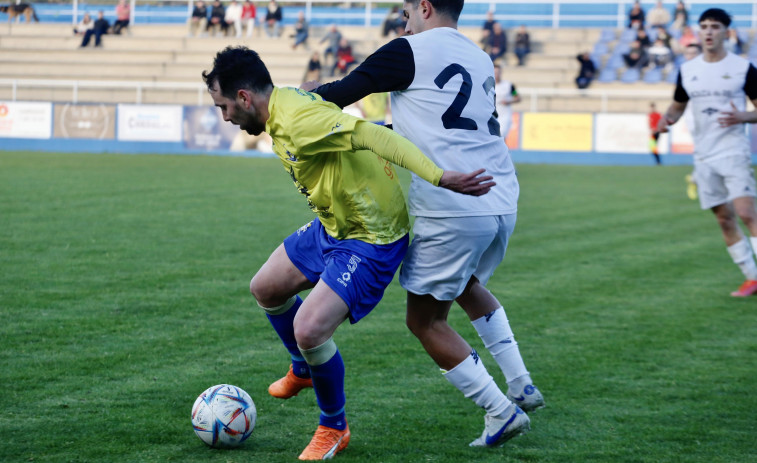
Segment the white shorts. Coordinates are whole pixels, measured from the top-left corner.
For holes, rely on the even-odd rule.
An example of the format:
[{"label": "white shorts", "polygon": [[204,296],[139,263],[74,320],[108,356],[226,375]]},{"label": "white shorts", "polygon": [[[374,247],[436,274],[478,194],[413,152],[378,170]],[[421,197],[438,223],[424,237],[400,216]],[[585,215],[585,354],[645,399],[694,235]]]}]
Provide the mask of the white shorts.
[{"label": "white shorts", "polygon": [[699,194],[701,209],[708,209],[731,201],[736,198],[748,196],[757,197],[757,188],[751,164],[751,156],[729,156],[709,162],[695,162],[694,177]]},{"label": "white shorts", "polygon": [[481,283],[485,285],[504,258],[508,242],[515,226],[517,214],[495,216],[439,218],[416,217],[413,229],[414,236],[400,270],[400,285],[409,292],[420,295],[430,294],[436,299],[442,301],[450,301],[455,299],[462,293],[471,277],[475,276]]}]

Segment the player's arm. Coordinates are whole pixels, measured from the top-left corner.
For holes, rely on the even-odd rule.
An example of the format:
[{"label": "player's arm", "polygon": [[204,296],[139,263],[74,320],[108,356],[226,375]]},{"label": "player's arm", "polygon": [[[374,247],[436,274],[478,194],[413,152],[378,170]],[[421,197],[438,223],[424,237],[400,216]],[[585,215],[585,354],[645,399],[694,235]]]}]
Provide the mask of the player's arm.
[{"label": "player's arm", "polygon": [[478,196],[485,194],[495,185],[491,176],[481,176],[485,169],[481,169],[467,174],[454,171],[445,171],[438,167],[411,142],[393,131],[384,127],[365,121],[358,121],[351,135],[352,148],[356,150],[370,150],[384,159],[411,171],[423,179],[435,185],[460,193]]},{"label": "player's arm", "polygon": [[413,53],[409,43],[404,38],[397,38],[387,43],[371,55],[348,75],[342,79],[321,85],[312,91],[320,95],[324,100],[332,102],[343,108],[360,100],[369,94],[402,90],[407,89],[414,79],[415,71]]},{"label": "player's arm", "polygon": [[689,100],[688,94],[682,84],[681,72],[679,72],[675,91],[673,101],[661,118],[658,124],[658,132],[663,133],[668,132],[668,127],[676,123],[683,115]]},{"label": "player's arm", "polygon": [[[757,110],[749,111],[738,111],[734,103],[731,102],[732,111],[723,111],[717,119],[721,127],[728,127],[734,125],[746,123],[757,123]],[[754,66],[750,64],[745,81],[744,90],[747,96],[757,108],[757,70]]]}]

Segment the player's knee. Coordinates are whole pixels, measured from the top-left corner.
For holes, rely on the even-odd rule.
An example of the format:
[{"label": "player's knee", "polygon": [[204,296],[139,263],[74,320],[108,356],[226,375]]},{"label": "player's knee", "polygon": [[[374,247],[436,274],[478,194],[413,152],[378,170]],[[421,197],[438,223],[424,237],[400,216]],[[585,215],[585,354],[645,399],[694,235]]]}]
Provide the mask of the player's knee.
[{"label": "player's knee", "polygon": [[730,231],[734,231],[737,227],[735,215],[732,212],[728,213],[721,212],[716,214],[716,218],[719,225],[722,230],[726,232]]},{"label": "player's knee", "polygon": [[435,323],[439,322],[434,320],[429,320],[422,317],[419,317],[408,314],[406,318],[406,326],[417,338],[422,339],[430,335],[434,331]]},{"label": "player's knee", "polygon": [[736,212],[739,217],[746,226],[751,227],[757,223],[757,212],[751,207],[743,207],[736,210]]},{"label": "player's knee", "polygon": [[297,320],[294,324],[294,335],[298,346],[302,349],[311,349],[323,343],[324,332],[319,327],[313,324]]},{"label": "player's knee", "polygon": [[257,275],[250,280],[250,292],[257,302],[262,308],[270,308],[281,304],[281,302],[275,293],[272,289],[271,285],[265,283]]}]

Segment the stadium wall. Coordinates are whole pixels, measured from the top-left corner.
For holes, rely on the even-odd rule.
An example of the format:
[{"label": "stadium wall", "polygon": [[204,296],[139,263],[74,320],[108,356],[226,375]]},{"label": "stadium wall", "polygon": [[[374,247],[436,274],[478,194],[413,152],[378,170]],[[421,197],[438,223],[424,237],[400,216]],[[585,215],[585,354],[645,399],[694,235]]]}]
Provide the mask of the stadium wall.
[{"label": "stadium wall", "polygon": [[[19,150],[63,152],[187,154],[262,157],[272,157],[270,146],[263,141],[254,149],[247,149],[249,137],[231,124],[223,121],[217,108],[209,106],[110,104],[85,104],[0,101],[0,150]],[[648,123],[646,114],[588,113],[541,113],[519,112],[514,114],[512,128],[506,140],[516,162],[612,165],[641,165],[652,164]],[[659,141],[659,150],[666,164],[690,164],[693,144],[685,123],[678,123],[670,134],[663,134]],[[752,153],[757,153],[757,131],[751,129]]]}]

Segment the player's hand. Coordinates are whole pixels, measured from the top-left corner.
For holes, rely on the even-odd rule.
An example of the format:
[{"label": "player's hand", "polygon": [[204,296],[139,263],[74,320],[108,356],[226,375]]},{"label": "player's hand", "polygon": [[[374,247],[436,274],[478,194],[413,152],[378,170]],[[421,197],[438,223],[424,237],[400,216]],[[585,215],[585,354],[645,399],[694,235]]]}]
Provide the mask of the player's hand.
[{"label": "player's hand", "polygon": [[722,111],[719,116],[717,120],[721,128],[722,127],[728,127],[733,125],[740,124],[744,123],[745,119],[742,117],[742,113],[738,111],[738,109],[732,101],[731,102],[732,111]]},{"label": "player's hand", "polygon": [[467,174],[454,171],[444,171],[438,186],[460,193],[475,196],[480,196],[489,192],[492,187],[496,185],[492,176],[481,176],[485,171],[485,169],[481,169]]},{"label": "player's hand", "polygon": [[660,133],[667,133],[669,130],[669,125],[665,116],[663,116],[658,123],[657,128],[657,132]]},{"label": "player's hand", "polygon": [[311,91],[320,86],[322,84],[316,80],[312,80],[302,83],[299,88],[306,91]]}]

